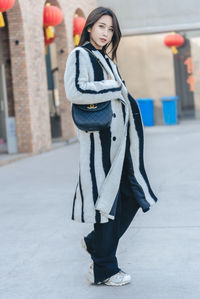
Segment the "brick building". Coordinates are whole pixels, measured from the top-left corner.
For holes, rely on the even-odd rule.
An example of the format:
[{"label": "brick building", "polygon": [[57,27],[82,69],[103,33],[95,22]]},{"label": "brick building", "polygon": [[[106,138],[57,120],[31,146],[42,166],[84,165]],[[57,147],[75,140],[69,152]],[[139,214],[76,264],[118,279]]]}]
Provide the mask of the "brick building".
[{"label": "brick building", "polygon": [[[68,54],[74,47],[73,32],[73,19],[75,14],[86,17],[91,10],[95,7],[95,1],[91,0],[50,0],[46,1],[36,0],[16,0],[14,6],[9,10],[3,14],[6,25],[5,27],[0,28],[0,134],[0,147],[6,149],[7,135],[9,130],[11,138],[11,143],[16,130],[16,145],[17,152],[22,153],[26,152],[37,153],[50,149],[52,145],[52,139],[59,137],[64,140],[74,137],[76,134],[71,117],[71,109],[70,104],[66,99],[64,89],[63,79],[66,61]],[[44,48],[43,19],[43,10],[46,2],[57,6],[62,10],[64,18],[61,24],[55,27],[55,42],[49,47],[46,56]]]}]

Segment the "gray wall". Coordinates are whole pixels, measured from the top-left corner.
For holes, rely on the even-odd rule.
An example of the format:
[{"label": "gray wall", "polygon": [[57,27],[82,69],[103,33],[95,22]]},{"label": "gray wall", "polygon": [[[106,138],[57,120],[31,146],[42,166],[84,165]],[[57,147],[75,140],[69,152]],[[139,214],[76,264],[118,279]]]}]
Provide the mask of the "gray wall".
[{"label": "gray wall", "polygon": [[173,30],[183,30],[200,29],[200,1],[198,0],[139,0],[96,0],[97,6],[103,6],[112,8],[116,13],[120,23],[120,26],[124,35],[127,35],[165,32]]}]

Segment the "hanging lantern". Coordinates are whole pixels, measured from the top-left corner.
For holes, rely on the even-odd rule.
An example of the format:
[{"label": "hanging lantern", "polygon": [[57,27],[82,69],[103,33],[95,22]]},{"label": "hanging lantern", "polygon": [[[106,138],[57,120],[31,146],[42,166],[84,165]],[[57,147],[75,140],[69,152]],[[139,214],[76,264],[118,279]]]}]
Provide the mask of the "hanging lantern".
[{"label": "hanging lantern", "polygon": [[55,6],[51,6],[50,3],[47,3],[45,6],[43,16],[43,23],[44,27],[51,26],[55,26],[59,25],[62,21],[63,19],[63,15],[61,9]]},{"label": "hanging lantern", "polygon": [[60,24],[61,23],[63,19],[63,15],[61,9],[55,6],[51,6],[50,3],[47,3],[45,6],[43,14],[43,26],[45,27],[46,33],[46,38],[49,39],[54,37],[54,34],[52,26],[56,26]]},{"label": "hanging lantern", "polygon": [[82,17],[80,17],[77,15],[75,15],[73,23],[73,35],[75,36],[77,34],[81,35],[82,32],[86,22],[86,19]]},{"label": "hanging lantern", "polygon": [[179,47],[183,45],[184,43],[184,39],[182,35],[174,33],[171,34],[166,36],[165,35],[164,41],[165,45],[169,47],[171,47],[173,54],[177,54],[178,52],[177,47]]},{"label": "hanging lantern", "polygon": [[73,26],[73,32],[74,40],[74,44],[77,45],[79,44],[80,38],[81,35],[86,22],[86,19],[82,17],[80,17],[76,14],[74,17]]},{"label": "hanging lantern", "polygon": [[47,46],[54,42],[55,38],[55,36],[49,39],[45,38],[47,37],[45,35],[44,40],[45,46]]},{"label": "hanging lantern", "polygon": [[15,0],[0,0],[0,27],[4,27],[5,25],[5,23],[3,17],[2,12],[4,12],[10,9],[14,6],[15,2]]},{"label": "hanging lantern", "polygon": [[51,44],[55,41],[55,36],[48,39],[47,39],[46,35],[46,31],[44,29],[44,41],[45,53],[47,56],[47,46]]}]

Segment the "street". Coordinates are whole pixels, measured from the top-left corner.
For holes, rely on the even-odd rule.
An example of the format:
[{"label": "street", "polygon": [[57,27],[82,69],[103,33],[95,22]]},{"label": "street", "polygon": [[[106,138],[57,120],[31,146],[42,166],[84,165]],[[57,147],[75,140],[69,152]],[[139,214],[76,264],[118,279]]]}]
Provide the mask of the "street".
[{"label": "street", "polygon": [[72,201],[78,174],[79,146],[78,142],[55,149],[51,151],[17,161],[0,167],[0,241],[0,299],[112,299],[116,298],[137,299],[200,299],[200,182],[200,121],[188,120],[174,126],[157,126],[145,128],[146,169],[153,189],[159,199],[149,212],[145,213],[140,209],[129,228],[120,241],[117,254],[119,266],[133,277],[131,284],[121,287],[91,286],[85,278],[92,260],[81,247],[80,239],[92,230],[93,225],[78,223],[71,220]]}]

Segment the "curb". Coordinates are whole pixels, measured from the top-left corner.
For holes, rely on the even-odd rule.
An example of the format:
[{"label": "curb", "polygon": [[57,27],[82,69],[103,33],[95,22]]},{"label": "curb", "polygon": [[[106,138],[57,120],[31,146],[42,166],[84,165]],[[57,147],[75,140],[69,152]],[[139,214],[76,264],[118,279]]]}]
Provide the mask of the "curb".
[{"label": "curb", "polygon": [[[68,146],[74,143],[78,142],[78,138],[76,137],[72,137],[74,138],[69,138],[68,140],[60,142],[54,143],[52,141],[52,145],[51,148],[44,151],[43,151],[36,153],[28,153],[20,154],[20,153],[13,156],[8,154],[5,156],[8,156],[4,159],[0,160],[0,167],[10,164],[14,162],[20,161],[20,160],[24,159],[41,154],[55,150],[59,149],[67,145]],[[0,156],[1,158],[1,153]]]}]

